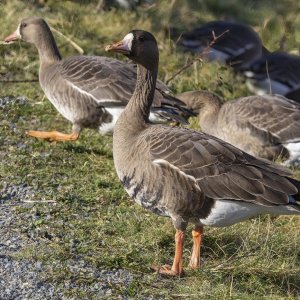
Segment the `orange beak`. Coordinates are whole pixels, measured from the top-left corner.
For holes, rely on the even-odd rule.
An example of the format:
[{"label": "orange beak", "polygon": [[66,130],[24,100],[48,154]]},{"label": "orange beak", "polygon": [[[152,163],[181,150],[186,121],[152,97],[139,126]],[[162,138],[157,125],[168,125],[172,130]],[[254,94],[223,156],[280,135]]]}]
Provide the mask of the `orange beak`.
[{"label": "orange beak", "polygon": [[127,43],[122,40],[123,41],[116,42],[118,43],[111,44],[105,47],[105,51],[114,52],[118,53],[125,54],[129,55],[131,51],[129,48]]},{"label": "orange beak", "polygon": [[12,43],[20,39],[21,38],[19,34],[18,30],[17,30],[11,34],[4,39],[4,42],[8,44],[11,43]]}]

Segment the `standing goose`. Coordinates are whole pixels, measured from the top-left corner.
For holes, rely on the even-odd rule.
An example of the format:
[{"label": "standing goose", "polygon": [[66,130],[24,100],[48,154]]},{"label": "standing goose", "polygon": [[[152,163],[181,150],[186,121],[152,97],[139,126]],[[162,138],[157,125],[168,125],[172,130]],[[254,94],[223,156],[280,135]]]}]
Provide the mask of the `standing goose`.
[{"label": "standing goose", "polygon": [[279,95],[250,96],[222,103],[219,97],[207,91],[192,91],[177,95],[177,97],[186,103],[187,107],[198,113],[199,119],[199,124],[203,132],[213,135],[233,145],[254,156],[263,158],[273,160],[280,156],[285,162],[286,165],[299,163],[300,155],[300,104]]},{"label": "standing goose", "polygon": [[275,52],[271,53],[268,53],[256,60],[247,68],[243,71],[246,78],[247,78],[246,83],[250,91],[251,91],[259,95],[268,94],[278,94],[283,95],[299,102],[300,102],[299,96],[293,96],[293,92],[300,89],[300,58],[298,55],[294,55],[283,52]]},{"label": "standing goose", "polygon": [[299,188],[300,182],[289,177],[290,173],[282,168],[272,163],[255,158],[227,143],[215,137],[188,129],[158,124],[152,124],[149,120],[149,114],[155,90],[155,85],[158,69],[159,54],[156,41],[151,33],[140,30],[133,30],[125,36],[123,40],[117,43],[107,46],[105,50],[124,54],[138,64],[137,75],[137,83],[133,94],[128,104],[116,123],[113,138],[113,152],[115,168],[120,179],[129,195],[139,204],[157,214],[170,217],[176,230],[175,239],[175,254],[173,265],[157,268],[159,273],[171,275],[179,275],[183,273],[182,263],[183,247],[185,232],[188,222],[192,222],[195,226],[192,233],[194,242],[190,265],[193,269],[199,267],[200,261],[200,248],[204,225],[217,226],[227,226],[263,213],[280,214],[300,214],[300,206],[296,201],[300,200]]},{"label": "standing goose", "polygon": [[[117,118],[127,103],[134,89],[136,77],[136,67],[132,64],[105,57],[91,56],[75,56],[62,59],[48,24],[41,18],[32,17],[22,20],[16,31],[4,40],[9,43],[20,39],[29,43],[33,43],[38,49],[40,62],[39,77],[40,84],[47,97],[58,111],[73,124],[72,133],[66,134],[55,131],[48,132],[38,131],[29,131],[26,133],[30,136],[56,141],[75,140],[79,138],[80,131],[84,128],[98,128],[103,134],[112,132]],[[151,109],[151,119],[158,122],[168,119],[185,122],[181,114],[189,114],[182,106],[182,102],[168,94],[169,90],[163,83],[158,81],[153,105]]]},{"label": "standing goose", "polygon": [[195,53],[200,53],[209,46],[209,45],[214,39],[214,37],[219,37],[208,51],[207,56],[209,60],[216,60],[229,65],[236,69],[247,66],[253,61],[259,58],[262,54],[263,48],[261,40],[257,33],[250,27],[242,23],[232,21],[228,21],[216,20],[218,21],[213,21],[196,28],[188,32],[183,33],[179,43],[185,50]]}]

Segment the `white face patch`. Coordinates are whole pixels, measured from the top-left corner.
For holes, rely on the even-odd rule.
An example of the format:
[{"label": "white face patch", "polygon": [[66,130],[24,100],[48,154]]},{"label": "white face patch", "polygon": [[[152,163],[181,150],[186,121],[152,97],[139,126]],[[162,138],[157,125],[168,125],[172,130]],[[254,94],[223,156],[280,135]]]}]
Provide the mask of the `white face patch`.
[{"label": "white face patch", "polygon": [[20,38],[21,38],[20,29],[21,24],[19,24],[15,32],[17,37]]},{"label": "white face patch", "polygon": [[132,44],[134,37],[133,33],[129,33],[123,38],[123,42],[125,46],[126,44],[127,50],[131,51],[132,45]]}]

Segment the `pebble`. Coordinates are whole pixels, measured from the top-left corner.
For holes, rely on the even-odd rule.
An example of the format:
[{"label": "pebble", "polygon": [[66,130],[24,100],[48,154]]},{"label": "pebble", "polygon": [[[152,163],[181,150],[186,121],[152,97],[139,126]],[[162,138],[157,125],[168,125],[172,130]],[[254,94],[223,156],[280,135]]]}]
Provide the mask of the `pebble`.
[{"label": "pebble", "polygon": [[[42,300],[49,299],[59,300],[68,299],[64,296],[66,291],[80,292],[88,295],[92,295],[96,299],[130,299],[125,295],[117,295],[114,286],[121,286],[126,289],[134,279],[135,275],[124,269],[114,269],[110,270],[97,268],[86,263],[84,258],[69,260],[66,267],[73,273],[75,278],[77,274],[83,274],[90,278],[94,278],[95,282],[89,285],[78,284],[68,280],[56,284],[47,281],[47,267],[40,261],[34,261],[27,259],[18,259],[15,255],[27,246],[40,241],[23,234],[18,226],[20,216],[15,211],[16,206],[17,207],[30,205],[22,201],[22,199],[34,198],[34,189],[24,184],[18,185],[10,185],[6,182],[3,188],[0,192],[0,234],[1,238],[0,243],[0,300]],[[31,214],[29,210],[28,216]]]},{"label": "pebble", "polygon": [[[119,286],[128,287],[134,279],[135,275],[126,270],[120,269],[115,269],[109,270],[103,269],[99,269],[87,264],[83,259],[76,259],[68,261],[68,268],[76,278],[76,274],[83,274],[95,279],[96,283],[87,286],[77,284],[69,280],[64,282],[60,282],[59,286],[46,281],[47,275],[46,269],[42,262],[16,258],[15,255],[27,245],[37,242],[20,233],[15,227],[17,223],[18,216],[14,209],[16,206],[27,205],[19,201],[20,191],[18,187],[14,186],[10,190],[17,191],[13,193],[9,193],[9,197],[4,201],[0,202],[0,234],[1,238],[0,243],[0,299],[23,299],[37,300],[52,299],[64,299],[64,290],[74,290],[89,293],[96,297],[105,297],[109,298],[115,296],[113,286]],[[124,294],[117,299],[129,299]],[[31,191],[31,188],[26,189]]]},{"label": "pebble", "polygon": [[[65,296],[66,292],[80,292],[81,295],[90,295],[86,299],[130,299],[125,295],[120,295],[114,290],[114,286],[122,287],[123,290],[130,286],[137,275],[123,269],[114,269],[110,270],[98,268],[86,263],[83,258],[70,260],[62,265],[56,267],[67,267],[75,279],[78,274],[83,274],[92,279],[93,283],[86,285],[72,282],[72,279],[66,279],[62,282],[54,283],[47,280],[47,268],[42,261],[37,261],[21,258],[16,255],[30,245],[38,245],[44,241],[37,238],[33,235],[22,233],[22,226],[20,219],[25,220],[29,219],[33,217],[31,207],[34,205],[25,200],[30,200],[38,202],[36,195],[47,191],[38,191],[33,187],[26,184],[11,184],[8,178],[3,178],[0,187],[0,296],[0,300],[44,300],[48,299],[55,300],[59,300],[70,299]],[[23,97],[13,97],[9,96],[0,98],[0,110],[9,108],[14,105],[22,106],[28,101]],[[22,219],[15,209],[15,208],[25,207],[29,209],[22,213]],[[22,149],[26,148],[26,144],[20,141],[16,145],[17,148]],[[47,152],[40,154],[45,157],[50,154]],[[11,128],[16,129],[15,124],[10,124]],[[143,299],[152,299],[151,296]],[[0,153],[3,155],[7,153]]]},{"label": "pebble", "polygon": [[6,106],[13,105],[21,105],[19,106],[26,104],[27,101],[25,97],[23,96],[14,97],[12,96],[6,96],[2,98],[0,98],[0,108],[5,108]]}]

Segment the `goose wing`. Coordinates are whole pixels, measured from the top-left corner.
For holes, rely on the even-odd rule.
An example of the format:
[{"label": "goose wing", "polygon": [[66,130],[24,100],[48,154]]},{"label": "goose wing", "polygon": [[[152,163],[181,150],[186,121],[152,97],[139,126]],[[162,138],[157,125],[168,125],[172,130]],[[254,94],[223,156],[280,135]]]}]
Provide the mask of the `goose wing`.
[{"label": "goose wing", "polygon": [[[80,92],[91,96],[100,104],[104,106],[109,105],[122,106],[127,104],[133,93],[136,82],[136,65],[124,61],[120,61],[112,58],[96,56],[76,56],[65,59],[61,65],[61,76]],[[170,91],[164,83],[158,80],[156,86],[155,97],[153,106],[158,107],[164,105],[170,105],[185,106],[183,102],[170,95]]]},{"label": "goose wing", "polygon": [[213,41],[215,37],[218,37],[212,47],[217,50],[226,54],[228,58],[227,63],[235,62],[240,64],[244,62],[245,56],[249,56],[248,60],[253,60],[259,57],[262,52],[262,43],[256,32],[250,27],[244,24],[240,23],[225,21],[212,21],[200,27],[198,27],[189,32],[183,33],[180,43],[185,49],[192,51],[199,51],[208,46]]},{"label": "goose wing", "polygon": [[61,65],[61,77],[65,80],[78,92],[86,95],[94,99],[99,104],[103,106],[125,106],[132,95],[135,83],[135,71],[133,66],[110,58],[93,56],[76,56],[65,59]]},{"label": "goose wing", "polygon": [[244,125],[251,131],[253,135],[260,137],[264,140],[274,144],[279,143],[285,143],[291,141],[300,141],[300,105],[293,101],[279,95],[267,95],[263,96],[252,96],[238,99],[235,101],[230,101],[223,105],[221,114],[230,115],[234,114],[235,118],[234,119],[238,127],[242,128]]},{"label": "goose wing", "polygon": [[262,80],[270,78],[272,80],[280,82],[284,84],[292,90],[296,89],[300,87],[300,59],[298,56],[285,53],[281,52],[273,52],[263,56],[259,59],[253,62],[253,63],[245,73],[245,76],[251,78],[258,80]]},{"label": "goose wing", "polygon": [[[75,56],[64,60],[60,66],[60,72],[62,79],[66,81],[68,85],[72,87],[75,92],[83,95],[86,101],[96,101],[98,105],[105,107],[125,107],[132,95],[136,84],[136,65],[126,62],[106,57],[92,56]],[[151,111],[157,116],[159,121],[168,120],[177,121],[186,125],[188,119],[193,113],[186,108],[184,103],[170,94],[170,91],[164,83],[158,80],[155,92],[153,105]]]},{"label": "goose wing", "polygon": [[249,155],[235,147],[215,137],[202,133],[197,132],[182,128],[172,128],[164,126],[157,126],[151,128],[144,136],[143,143],[147,144],[149,148],[149,154],[154,164],[178,170],[178,176],[186,176],[193,179],[197,184],[206,197],[217,199],[232,199],[242,201],[254,202],[263,205],[270,206],[289,203],[289,199],[288,195],[293,195],[299,193],[292,179],[288,178],[290,174],[286,169],[261,159],[257,159]]}]

